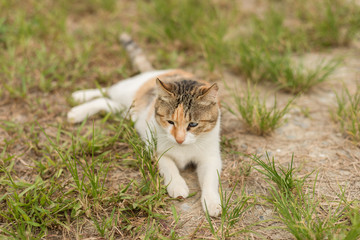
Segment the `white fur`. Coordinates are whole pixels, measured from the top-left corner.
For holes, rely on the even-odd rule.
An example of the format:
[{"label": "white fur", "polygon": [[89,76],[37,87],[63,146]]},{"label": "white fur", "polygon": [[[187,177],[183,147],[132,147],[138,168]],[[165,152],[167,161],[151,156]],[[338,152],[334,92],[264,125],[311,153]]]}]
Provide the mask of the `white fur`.
[{"label": "white fur", "polygon": [[[185,141],[179,145],[170,133],[170,129],[164,129],[157,123],[154,116],[147,120],[151,105],[145,111],[138,113],[132,113],[132,117],[136,121],[135,127],[144,141],[150,140],[151,132],[155,134],[157,141],[157,154],[161,157],[158,162],[160,174],[164,177],[164,183],[167,187],[168,194],[172,197],[188,197],[189,191],[187,184],[180,174],[179,169],[183,170],[191,161],[197,165],[197,172],[200,185],[202,192],[201,200],[204,211],[207,209],[211,216],[218,216],[221,212],[219,191],[218,188],[218,179],[221,169],[221,159],[219,142],[220,124],[220,110],[219,113],[219,118],[215,127],[211,131],[195,137],[192,133],[186,132]],[[98,90],[94,89],[88,90],[78,91],[73,94],[74,99],[79,101],[89,101],[73,108],[68,112],[68,120],[72,122],[81,122],[88,116],[90,116],[100,111],[117,112],[124,108],[130,108],[136,91],[148,80],[166,72],[171,70],[156,71],[146,72],[120,82],[107,89]],[[106,92],[110,99],[103,97],[102,92]],[[101,97],[94,100],[89,100],[95,97]]]},{"label": "white fur", "polygon": [[[73,99],[81,103],[86,102],[86,103],[77,106],[71,109],[68,114],[68,121],[75,123],[81,122],[88,117],[97,113],[101,111],[112,112],[118,112],[122,110],[130,108],[136,92],[142,85],[144,83],[150,79],[167,72],[172,70],[159,70],[157,71],[153,71],[140,74],[125,80],[121,81],[107,89],[93,89],[83,90],[77,91],[72,94]],[[85,102],[94,98],[101,97],[106,94],[110,97],[108,98],[103,97],[103,101]]]},{"label": "white fur", "polygon": [[81,103],[86,102],[90,100],[96,98],[101,97],[104,95],[102,94],[106,92],[106,89],[100,89],[102,90],[96,89],[90,89],[86,90],[83,90],[77,91],[73,93],[72,94],[72,98],[77,102]]},{"label": "white fur", "polygon": [[78,106],[74,107],[69,111],[67,115],[68,121],[76,123],[76,122],[80,122],[84,120],[86,117],[91,116],[101,111],[112,112],[119,112],[121,109],[120,105],[116,102],[110,99],[101,97],[103,98],[97,98],[88,102],[82,104]]},{"label": "white fur", "polygon": [[166,153],[158,160],[160,174],[164,177],[164,183],[168,186],[167,190],[171,197],[176,197],[180,196],[186,198],[190,192],[184,180],[181,176],[178,169],[183,170],[191,161],[197,165],[197,172],[200,185],[202,192],[201,200],[204,211],[205,211],[207,206],[210,216],[218,216],[221,212],[219,191],[218,190],[218,177],[221,171],[221,159],[219,142],[220,122],[220,116],[215,127],[212,131],[201,135],[196,138],[191,133],[187,133],[183,144],[179,145],[175,141],[172,136],[172,141],[168,141],[171,139],[169,132],[166,132],[155,122],[157,133],[157,150],[158,154]]}]

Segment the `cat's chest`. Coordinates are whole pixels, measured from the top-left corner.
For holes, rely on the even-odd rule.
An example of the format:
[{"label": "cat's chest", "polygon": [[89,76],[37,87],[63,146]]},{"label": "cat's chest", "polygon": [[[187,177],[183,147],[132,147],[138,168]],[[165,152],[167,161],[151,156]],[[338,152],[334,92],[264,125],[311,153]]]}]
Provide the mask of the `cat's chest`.
[{"label": "cat's chest", "polygon": [[196,146],[197,145],[187,145],[181,146],[173,145],[171,146],[166,144],[162,145],[160,145],[162,144],[158,145],[158,156],[165,155],[173,159],[177,166],[182,169],[183,168],[188,164],[192,162],[196,163],[199,158],[201,154]]}]

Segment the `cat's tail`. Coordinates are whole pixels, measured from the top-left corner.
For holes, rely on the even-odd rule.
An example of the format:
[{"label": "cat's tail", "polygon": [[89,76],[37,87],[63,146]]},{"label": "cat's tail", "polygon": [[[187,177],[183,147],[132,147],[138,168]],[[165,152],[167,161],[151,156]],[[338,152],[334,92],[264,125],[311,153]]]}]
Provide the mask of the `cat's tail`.
[{"label": "cat's tail", "polygon": [[140,46],[133,41],[131,37],[131,36],[126,33],[122,33],[119,37],[119,40],[129,55],[133,66],[137,71],[141,72],[145,72],[154,70],[154,69],[151,63],[149,62]]}]

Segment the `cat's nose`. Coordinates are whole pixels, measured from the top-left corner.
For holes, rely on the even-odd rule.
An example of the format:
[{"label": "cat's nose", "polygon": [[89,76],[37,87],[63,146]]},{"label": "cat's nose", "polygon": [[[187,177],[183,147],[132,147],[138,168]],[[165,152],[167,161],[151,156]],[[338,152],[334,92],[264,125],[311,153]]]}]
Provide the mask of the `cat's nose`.
[{"label": "cat's nose", "polygon": [[183,138],[177,138],[176,141],[178,144],[182,144],[183,143],[185,139]]}]

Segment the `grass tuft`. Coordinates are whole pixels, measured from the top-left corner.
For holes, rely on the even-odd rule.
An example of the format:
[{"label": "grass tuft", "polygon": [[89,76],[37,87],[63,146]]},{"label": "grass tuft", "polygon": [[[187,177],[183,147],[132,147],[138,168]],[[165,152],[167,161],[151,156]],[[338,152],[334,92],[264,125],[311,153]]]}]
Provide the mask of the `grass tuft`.
[{"label": "grass tuft", "polygon": [[341,94],[342,95],[336,94],[337,102],[337,108],[336,113],[332,115],[336,121],[339,122],[342,130],[344,132],[355,142],[360,143],[360,86],[357,86],[356,91],[353,96],[345,86]]},{"label": "grass tuft", "polygon": [[266,81],[273,82],[282,90],[295,94],[309,91],[314,86],[327,80],[328,76],[332,74],[340,62],[333,60],[326,63],[321,63],[312,69],[308,69],[304,68],[303,63],[295,64],[289,54],[280,54],[278,52],[271,50],[272,45],[265,42],[247,42],[243,41],[239,43],[238,59],[240,65],[236,66],[244,75],[247,78],[253,82],[257,83]]},{"label": "grass tuft", "polygon": [[226,12],[222,11],[211,1],[207,1],[185,0],[180,2],[175,0],[156,0],[149,2],[139,2],[139,7],[146,13],[143,17],[143,35],[151,40],[161,44],[165,49],[172,45],[182,52],[186,52],[187,59],[192,56],[203,58],[207,61],[208,67],[212,70],[216,67],[221,67],[222,63],[227,59],[230,49],[225,38],[228,31],[228,25],[235,13],[230,9]]},{"label": "grass tuft", "polygon": [[241,96],[239,92],[235,91],[232,91],[232,96],[234,100],[236,105],[236,109],[234,110],[228,105],[226,105],[227,110],[236,116],[248,126],[251,132],[260,135],[264,135],[268,134],[280,126],[284,123],[283,117],[289,110],[290,104],[292,103],[293,99],[288,102],[284,108],[280,109],[278,108],[277,103],[276,97],[275,97],[273,106],[269,108],[266,104],[266,99],[260,100],[258,92],[249,86],[251,85],[249,83],[245,95],[247,96]]},{"label": "grass tuft", "polygon": [[[254,154],[252,158],[263,170],[256,168],[256,170],[267,177],[270,181],[275,183],[279,190],[285,194],[291,194],[292,190],[298,185],[302,185],[302,182],[299,183],[299,180],[294,178],[294,173],[295,169],[293,166],[294,155],[292,155],[291,161],[287,169],[282,166],[276,167],[275,162],[274,156],[270,161],[270,156],[266,153],[265,161],[260,157]],[[303,181],[306,179],[308,175],[301,180]]]},{"label": "grass tuft", "polygon": [[247,196],[243,188],[241,193],[241,197],[237,197],[234,201],[233,198],[237,183],[228,194],[222,185],[219,176],[219,184],[221,204],[221,210],[220,223],[217,227],[213,222],[213,221],[206,210],[206,220],[208,221],[210,230],[213,235],[216,239],[227,239],[231,237],[234,237],[242,233],[246,233],[251,232],[250,226],[240,229],[234,229],[236,224],[240,221],[242,217],[250,208],[254,206],[254,203],[251,202],[251,198]]},{"label": "grass tuft", "polygon": [[266,176],[269,184],[269,197],[267,197],[267,201],[272,204],[276,211],[278,220],[286,226],[285,230],[292,234],[297,239],[339,239],[340,236],[345,236],[345,239],[356,239],[360,236],[360,232],[356,230],[359,223],[357,219],[360,215],[352,205],[353,204],[346,201],[343,190],[338,196],[340,200],[327,200],[325,196],[318,197],[315,190],[317,181],[317,175],[314,181],[312,189],[308,191],[305,190],[305,181],[312,173],[308,174],[301,178],[296,178],[293,173],[295,172],[293,165],[294,157],[291,158],[291,162],[287,168],[281,165],[276,168],[274,158],[270,159],[266,154],[266,162],[262,160],[259,156],[253,155],[251,158],[263,168],[263,170],[255,168],[258,172]]},{"label": "grass tuft", "polygon": [[[152,132],[151,139],[146,143],[144,143],[134,128],[128,128],[130,138],[128,140],[136,156],[137,165],[142,177],[142,180],[139,186],[140,193],[147,196],[143,198],[144,202],[149,205],[149,210],[159,207],[164,206],[164,200],[166,196],[166,186],[163,185],[162,182],[157,165],[158,161],[162,156],[156,156],[156,140]],[[151,215],[151,211],[148,213]]]},{"label": "grass tuft", "polygon": [[25,239],[40,239],[46,235],[50,227],[58,225],[64,226],[64,222],[70,210],[71,212],[77,203],[74,199],[68,199],[62,195],[66,192],[63,187],[59,184],[56,178],[44,181],[41,177],[37,177],[34,182],[27,182],[13,177],[11,173],[4,168],[1,168],[0,171],[6,174],[6,178],[2,177],[0,180],[0,185],[7,188],[7,193],[0,198],[0,205],[6,204],[7,209],[0,212],[1,221],[9,224],[1,226],[0,230],[16,239],[20,238]]},{"label": "grass tuft", "polygon": [[348,46],[360,29],[359,19],[360,7],[353,1],[331,0],[325,0],[314,3],[310,1],[303,1],[300,7],[297,8],[298,14],[303,23],[303,27],[304,31],[308,37],[308,45],[314,48],[324,48],[335,47]]}]

